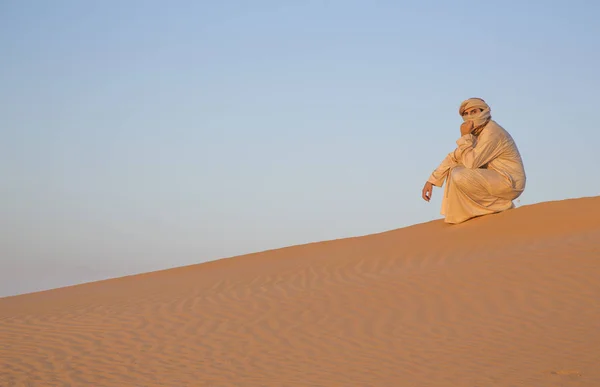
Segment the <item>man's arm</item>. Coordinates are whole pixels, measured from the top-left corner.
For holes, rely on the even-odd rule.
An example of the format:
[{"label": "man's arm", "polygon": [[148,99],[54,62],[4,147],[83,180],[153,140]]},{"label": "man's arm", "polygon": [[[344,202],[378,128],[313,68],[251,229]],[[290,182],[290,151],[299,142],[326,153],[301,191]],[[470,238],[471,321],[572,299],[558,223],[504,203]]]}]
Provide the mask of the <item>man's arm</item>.
[{"label": "man's arm", "polygon": [[472,169],[480,168],[495,158],[501,153],[503,140],[501,137],[493,135],[480,135],[479,139],[471,134],[467,134],[460,137],[456,142],[458,146],[453,153],[455,159],[467,168]]},{"label": "man's arm", "polygon": [[442,186],[447,176],[449,171],[453,166],[457,165],[457,161],[454,155],[455,152],[450,152],[444,159],[435,170],[431,174],[427,181],[438,187]]}]

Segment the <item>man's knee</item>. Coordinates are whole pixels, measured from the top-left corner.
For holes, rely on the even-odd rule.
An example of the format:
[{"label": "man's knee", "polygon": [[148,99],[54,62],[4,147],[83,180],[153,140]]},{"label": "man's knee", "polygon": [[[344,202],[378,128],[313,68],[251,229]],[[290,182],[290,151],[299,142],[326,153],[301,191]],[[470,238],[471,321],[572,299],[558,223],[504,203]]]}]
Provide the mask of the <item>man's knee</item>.
[{"label": "man's knee", "polygon": [[463,188],[469,186],[470,177],[469,175],[471,171],[465,167],[460,166],[462,167],[454,167],[451,173],[451,178],[454,184],[458,186]]}]

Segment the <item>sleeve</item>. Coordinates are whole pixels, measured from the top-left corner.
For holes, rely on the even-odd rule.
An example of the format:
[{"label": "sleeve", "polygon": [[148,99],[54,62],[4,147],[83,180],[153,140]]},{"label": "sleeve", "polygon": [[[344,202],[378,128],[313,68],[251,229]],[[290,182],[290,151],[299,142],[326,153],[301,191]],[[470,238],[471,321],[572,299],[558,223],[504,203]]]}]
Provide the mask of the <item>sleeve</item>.
[{"label": "sleeve", "polygon": [[502,139],[497,136],[480,136],[479,141],[473,134],[468,134],[459,138],[456,142],[458,146],[453,153],[456,160],[467,168],[472,169],[478,168],[486,164],[498,156],[502,149]]},{"label": "sleeve", "polygon": [[453,166],[457,165],[457,161],[454,156],[454,152],[450,152],[444,159],[435,170],[431,174],[427,181],[438,187],[442,186],[447,176],[449,171]]}]

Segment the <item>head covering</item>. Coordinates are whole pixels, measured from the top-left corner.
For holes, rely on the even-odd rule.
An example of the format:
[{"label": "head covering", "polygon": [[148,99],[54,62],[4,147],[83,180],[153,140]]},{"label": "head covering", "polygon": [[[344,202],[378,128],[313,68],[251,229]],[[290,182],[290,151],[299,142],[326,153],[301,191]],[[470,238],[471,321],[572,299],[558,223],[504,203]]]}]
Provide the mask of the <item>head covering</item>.
[{"label": "head covering", "polygon": [[459,110],[459,114],[463,117],[464,112],[476,108],[482,109],[482,111],[470,116],[464,116],[462,120],[466,121],[468,120],[473,121],[474,127],[473,131],[471,133],[477,137],[491,119],[491,110],[489,106],[483,99],[479,98],[469,98],[461,103]]}]

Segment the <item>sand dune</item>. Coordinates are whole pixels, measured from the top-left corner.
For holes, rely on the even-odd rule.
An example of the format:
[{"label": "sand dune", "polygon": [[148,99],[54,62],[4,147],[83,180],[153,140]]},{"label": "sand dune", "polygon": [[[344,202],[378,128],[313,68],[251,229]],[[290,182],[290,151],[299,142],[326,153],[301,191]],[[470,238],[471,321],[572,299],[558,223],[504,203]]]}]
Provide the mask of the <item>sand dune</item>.
[{"label": "sand dune", "polygon": [[290,247],[196,265],[0,299],[0,386],[447,386],[600,386],[600,196],[537,204],[451,226],[437,221],[373,235]]}]

